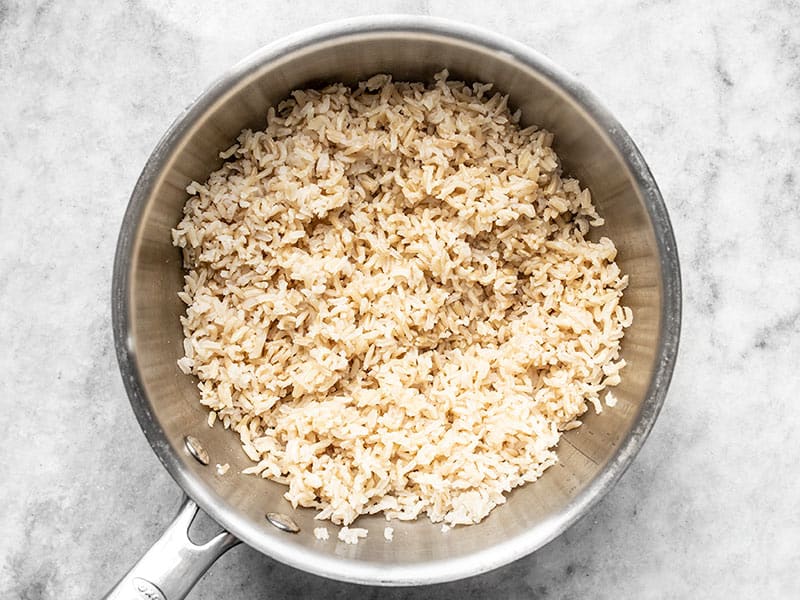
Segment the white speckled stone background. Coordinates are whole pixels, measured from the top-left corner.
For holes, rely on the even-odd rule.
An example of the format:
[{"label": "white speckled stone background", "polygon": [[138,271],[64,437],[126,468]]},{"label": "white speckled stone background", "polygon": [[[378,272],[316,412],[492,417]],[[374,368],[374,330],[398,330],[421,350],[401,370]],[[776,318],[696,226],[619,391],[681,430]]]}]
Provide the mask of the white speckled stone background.
[{"label": "white speckled stone background", "polygon": [[225,68],[262,45],[307,26],[346,16],[384,12],[431,14],[477,23],[532,45],[578,77],[604,101],[638,143],[661,186],[677,236],[684,277],[684,325],[678,366],[664,410],[640,456],[613,491],[584,519],[537,553],[481,577],[428,588],[391,590],[353,586],[305,575],[241,545],[222,557],[192,592],[190,599],[301,598],[800,598],[800,132],[800,5],[793,2],[594,1],[505,3],[469,0],[207,2],[147,0],[113,2],[0,0],[0,504],[0,598],[33,600],[99,597],[135,560],[173,516],[180,491],[152,454],[129,408],[113,356],[109,306],[111,266],[117,232],[130,191],[151,149],[173,118]]}]

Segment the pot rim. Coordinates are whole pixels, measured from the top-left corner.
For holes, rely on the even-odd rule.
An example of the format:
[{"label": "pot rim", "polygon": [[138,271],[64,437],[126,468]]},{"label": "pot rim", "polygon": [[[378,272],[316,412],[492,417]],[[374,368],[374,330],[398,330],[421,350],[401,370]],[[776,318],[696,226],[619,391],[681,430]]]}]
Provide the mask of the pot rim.
[{"label": "pot rim", "polygon": [[[674,236],[662,195],[643,157],[622,126],[585,87],[533,49],[524,44],[474,26],[438,18],[402,15],[379,15],[341,20],[300,31],[259,49],[229,69],[178,116],[156,146],[137,181],[121,225],[114,263],[112,290],[112,315],[116,354],[124,385],[134,412],[151,447],[176,482],[208,515],[250,546],[283,563],[317,575],[348,582],[377,585],[418,585],[450,581],[484,573],[520,558],[550,542],[591,509],[609,491],[631,463],[650,432],[664,401],[677,357],[681,318],[681,283],[679,261]],[[505,54],[507,58],[542,74],[582,108],[610,141],[633,176],[655,231],[661,269],[663,292],[655,370],[635,424],[598,476],[573,498],[563,511],[512,539],[495,544],[470,555],[424,563],[390,566],[345,558],[310,556],[297,547],[258,534],[256,529],[232,507],[217,502],[203,484],[185,468],[152,413],[138,369],[136,351],[130,332],[130,307],[131,256],[136,246],[144,208],[165,166],[194,124],[225,98],[230,88],[255,75],[264,65],[304,48],[351,36],[402,32],[449,38]]]}]

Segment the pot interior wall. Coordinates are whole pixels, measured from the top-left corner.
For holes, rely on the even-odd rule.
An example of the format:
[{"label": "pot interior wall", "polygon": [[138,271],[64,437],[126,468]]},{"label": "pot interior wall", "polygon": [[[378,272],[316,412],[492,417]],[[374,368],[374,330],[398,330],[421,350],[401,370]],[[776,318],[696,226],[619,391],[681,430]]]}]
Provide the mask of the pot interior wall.
[{"label": "pot interior wall", "polygon": [[[152,427],[147,436],[177,480],[218,520],[257,549],[312,571],[314,562],[341,562],[343,576],[349,562],[370,563],[391,581],[395,570],[424,563],[447,569],[448,559],[473,557],[479,564],[494,547],[510,544],[535,530],[543,543],[556,534],[559,520],[578,510],[577,498],[600,478],[609,462],[619,460],[618,450],[637,425],[640,410],[649,393],[661,334],[662,267],[654,229],[631,167],[584,108],[544,72],[538,72],[503,51],[432,33],[382,31],[318,41],[310,46],[291,47],[266,64],[240,66],[241,79],[224,92],[220,86],[191,110],[184,124],[170,133],[146,170],[139,187],[147,195],[130,264],[129,342],[145,397],[137,399]],[[554,132],[565,172],[576,176],[592,191],[596,204],[608,223],[597,233],[611,237],[619,248],[618,264],[631,278],[624,302],[634,310],[635,319],[623,342],[626,366],[622,385],[617,388],[618,405],[599,416],[588,413],[581,428],[565,435],[558,449],[559,462],[538,481],[512,492],[507,502],[478,526],[457,528],[445,534],[425,519],[410,523],[393,522],[395,541],[386,544],[381,534],[386,521],[380,516],[363,518],[357,524],[371,529],[370,536],[354,547],[334,541],[320,542],[312,536],[314,511],[293,509],[282,497],[283,486],[238,472],[251,464],[241,450],[237,434],[206,425],[207,413],[199,404],[195,381],[179,372],[175,362],[182,354],[182,335],[179,318],[185,308],[176,296],[182,285],[180,254],[171,244],[170,230],[180,219],[188,182],[203,179],[221,163],[218,153],[231,145],[242,128],[263,128],[267,107],[276,103],[294,89],[337,81],[354,82],[379,72],[390,72],[396,80],[428,80],[445,66],[453,79],[494,82],[497,89],[509,94],[512,106],[522,108],[524,124],[534,123]],[[268,510],[291,514],[303,530],[297,535],[288,535],[269,526],[263,517]],[[187,454],[181,442],[187,433],[201,439],[211,456],[211,466],[203,467]],[[213,466],[217,463],[230,463],[231,469],[221,477]]]}]

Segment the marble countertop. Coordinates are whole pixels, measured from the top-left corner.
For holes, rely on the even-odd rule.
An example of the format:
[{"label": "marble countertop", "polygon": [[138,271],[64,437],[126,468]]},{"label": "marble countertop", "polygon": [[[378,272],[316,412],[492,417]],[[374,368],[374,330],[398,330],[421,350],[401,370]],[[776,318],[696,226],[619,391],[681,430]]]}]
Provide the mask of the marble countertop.
[{"label": "marble countertop", "polygon": [[111,269],[117,231],[132,187],[152,147],[175,116],[226,67],[267,42],[310,25],[357,14],[404,12],[459,18],[501,32],[535,47],[578,77],[603,100],[636,140],[661,186],[675,228],[684,277],[684,322],[679,360],[667,401],[647,444],[623,479],[587,517],[537,553],[484,576],[428,588],[384,590],[332,582],[296,571],[240,545],[213,566],[189,598],[523,598],[800,597],[800,412],[798,408],[800,323],[800,4],[754,0],[732,11],[728,2],[531,2],[528,6],[461,0],[225,2],[224,10],[188,0],[134,0],[108,3],[0,1],[0,409],[0,597],[34,600],[99,597],[158,535],[177,507],[179,490],[151,452],[127,403],[113,353],[109,302]]}]

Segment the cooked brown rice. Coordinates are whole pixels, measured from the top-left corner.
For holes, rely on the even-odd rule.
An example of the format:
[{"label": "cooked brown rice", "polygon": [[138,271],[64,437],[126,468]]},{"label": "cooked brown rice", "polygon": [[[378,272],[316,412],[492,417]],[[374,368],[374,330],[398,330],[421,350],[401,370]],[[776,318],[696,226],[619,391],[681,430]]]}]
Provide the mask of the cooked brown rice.
[{"label": "cooked brown rice", "polygon": [[359,539],[366,538],[368,534],[368,530],[364,528],[350,528],[344,525],[339,531],[337,536],[339,540],[349,544],[358,544]]},{"label": "cooked brown rice", "polygon": [[[268,112],[265,131],[242,131],[235,145],[221,155],[227,161],[203,183],[191,183],[184,217],[172,234],[187,269],[181,298],[186,304],[183,370],[198,377],[202,403],[212,411],[209,421],[235,430],[254,465],[246,470],[289,486],[284,496],[294,505],[319,509],[318,517],[347,527],[360,515],[384,512],[387,518],[414,519],[422,514],[450,526],[480,522],[515,487],[535,480],[556,461],[555,447],[563,430],[575,427],[589,404],[601,411],[600,392],[620,382],[620,342],[633,314],[619,303],[627,280],[615,263],[616,249],[611,240],[588,241],[590,227],[602,224],[588,190],[563,175],[548,131],[518,125],[520,114],[509,112],[506,95],[490,92],[492,85],[448,81],[445,71],[432,84],[395,82],[380,74],[352,88],[342,85],[296,92]],[[365,530],[342,528],[338,538],[354,544]]]}]

